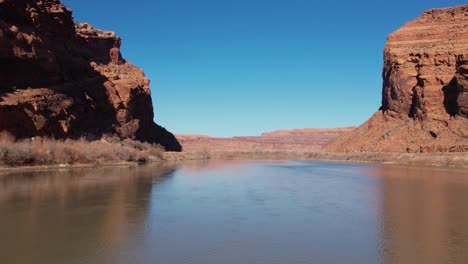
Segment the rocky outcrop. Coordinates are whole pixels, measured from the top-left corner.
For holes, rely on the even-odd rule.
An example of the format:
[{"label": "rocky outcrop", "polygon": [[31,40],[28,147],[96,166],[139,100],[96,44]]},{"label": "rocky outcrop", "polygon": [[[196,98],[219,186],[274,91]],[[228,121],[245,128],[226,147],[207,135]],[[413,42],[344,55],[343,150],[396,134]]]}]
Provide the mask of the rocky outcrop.
[{"label": "rocky outcrop", "polygon": [[468,4],[456,7],[430,10],[425,12],[418,18],[408,23],[398,30],[389,35],[384,51],[382,106],[378,112],[359,128],[352,132],[338,138],[325,148],[330,151],[380,151],[403,152],[460,152],[468,151],[468,18]]},{"label": "rocky outcrop", "polygon": [[74,24],[72,16],[72,12],[57,0],[0,0],[0,130],[6,130],[18,137],[46,136],[57,138],[77,138],[81,137],[98,138],[104,135],[116,135],[120,137],[161,144],[168,150],[180,151],[181,147],[173,135],[153,122],[153,111],[148,80],[141,69],[124,60],[120,52],[121,39],[114,32],[98,30],[86,23]]}]

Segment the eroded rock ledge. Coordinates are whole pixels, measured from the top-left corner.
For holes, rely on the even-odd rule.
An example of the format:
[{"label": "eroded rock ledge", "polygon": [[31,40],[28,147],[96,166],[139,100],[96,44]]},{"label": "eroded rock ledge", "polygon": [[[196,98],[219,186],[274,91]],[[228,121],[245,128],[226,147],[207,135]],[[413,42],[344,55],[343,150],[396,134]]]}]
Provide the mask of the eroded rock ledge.
[{"label": "eroded rock ledge", "polygon": [[389,35],[384,51],[382,102],[380,110],[361,126],[354,131],[338,138],[325,148],[330,151],[347,152],[363,151],[410,152],[468,152],[468,4],[455,7],[429,10],[425,12],[418,18],[409,22],[401,28]]},{"label": "eroded rock ledge", "polygon": [[181,146],[170,132],[154,123],[149,83],[142,70],[123,59],[120,51],[121,39],[114,32],[99,30],[86,23],[75,24],[72,17],[72,11],[56,0],[0,0],[0,130],[6,130],[18,137],[46,136],[56,138],[78,138],[83,136],[97,138],[105,134],[154,143],[160,143],[168,150],[181,151]]}]

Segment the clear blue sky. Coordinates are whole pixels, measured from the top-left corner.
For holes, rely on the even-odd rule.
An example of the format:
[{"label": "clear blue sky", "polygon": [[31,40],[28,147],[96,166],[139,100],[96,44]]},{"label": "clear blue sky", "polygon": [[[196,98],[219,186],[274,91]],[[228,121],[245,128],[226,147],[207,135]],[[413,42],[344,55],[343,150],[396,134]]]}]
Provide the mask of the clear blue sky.
[{"label": "clear blue sky", "polygon": [[382,51],[388,34],[397,29],[406,22],[418,16],[426,9],[458,5],[465,1],[441,0],[346,1],[276,0],[142,0],[138,1],[84,0],[80,1],[62,0],[65,4],[73,9],[76,21],[89,22],[98,28],[114,31],[123,38],[122,52],[125,59],[142,68],[150,79],[156,122],[174,133],[194,133],[214,136],[257,135],[264,131],[310,127],[336,127],[360,124],[379,108],[381,100],[381,82]]}]

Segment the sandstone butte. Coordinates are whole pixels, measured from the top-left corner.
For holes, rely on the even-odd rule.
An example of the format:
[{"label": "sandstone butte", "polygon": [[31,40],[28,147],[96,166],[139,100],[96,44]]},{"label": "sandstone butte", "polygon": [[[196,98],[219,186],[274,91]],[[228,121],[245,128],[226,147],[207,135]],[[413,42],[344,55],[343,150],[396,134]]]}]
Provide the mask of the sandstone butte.
[{"label": "sandstone butte", "polygon": [[0,131],[7,130],[17,137],[45,136],[59,139],[87,137],[98,138],[104,135],[114,135],[162,145],[168,150],[180,151],[182,147],[170,132],[154,123],[153,118],[153,108],[150,94],[149,81],[141,70],[122,58],[120,51],[121,39],[114,32],[98,30],[86,23],[74,24],[71,10],[66,7],[58,0],[0,0]]},{"label": "sandstone butte", "polygon": [[396,31],[389,35],[384,51],[382,106],[369,120],[352,132],[340,136],[326,146],[324,150],[335,152],[468,152],[468,4],[454,7],[428,10],[416,19],[411,21]]}]

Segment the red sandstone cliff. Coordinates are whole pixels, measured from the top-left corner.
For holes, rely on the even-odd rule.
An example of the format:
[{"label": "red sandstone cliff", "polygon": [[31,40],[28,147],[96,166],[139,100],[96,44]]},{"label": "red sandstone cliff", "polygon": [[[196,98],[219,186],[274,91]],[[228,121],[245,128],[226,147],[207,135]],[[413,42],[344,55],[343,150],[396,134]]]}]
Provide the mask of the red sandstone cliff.
[{"label": "red sandstone cliff", "polygon": [[72,12],[57,0],[0,0],[0,130],[6,130],[18,137],[47,136],[57,138],[76,138],[84,136],[98,139],[101,135],[116,135],[120,137],[161,144],[168,150],[181,151],[181,146],[170,132],[154,123],[153,118],[153,111],[148,80],[141,69],[124,60],[120,53],[121,40],[114,32],[98,30],[87,24],[75,24],[72,17]]},{"label": "red sandstone cliff", "polygon": [[382,103],[380,110],[355,131],[341,136],[326,146],[325,150],[341,152],[368,151],[376,152],[380,151],[391,152],[468,152],[468,4],[456,7],[430,10],[425,12],[418,18],[408,23],[398,30],[389,35],[384,51]]}]

